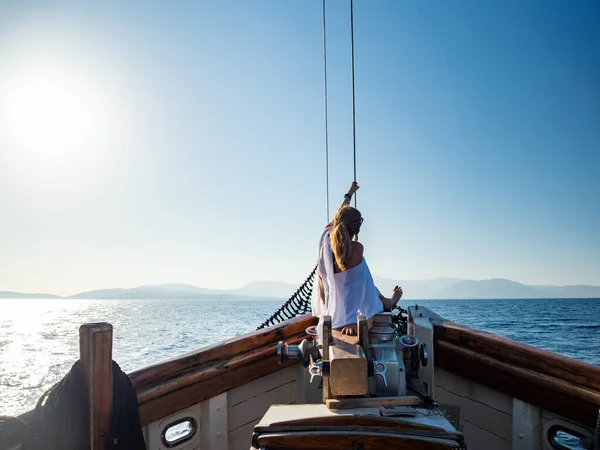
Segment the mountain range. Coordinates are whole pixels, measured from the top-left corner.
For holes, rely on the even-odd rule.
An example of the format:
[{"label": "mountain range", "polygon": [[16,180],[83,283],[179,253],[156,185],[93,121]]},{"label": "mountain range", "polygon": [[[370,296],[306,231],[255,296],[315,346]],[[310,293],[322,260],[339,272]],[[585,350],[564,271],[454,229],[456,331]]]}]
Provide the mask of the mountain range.
[{"label": "mountain range", "polygon": [[[503,299],[526,298],[600,298],[600,286],[584,285],[554,286],[528,285],[506,279],[473,280],[450,278],[439,278],[428,280],[394,280],[375,276],[374,281],[384,295],[389,295],[396,284],[402,286],[404,293],[403,299]],[[50,294],[38,293],[33,294],[0,291],[0,298],[64,298],[87,299],[230,299],[274,298],[281,299],[288,298],[300,285],[281,282],[260,281],[249,283],[237,289],[209,289],[187,284],[174,284],[146,285],[128,289],[118,288],[88,291],[65,297]]]}]

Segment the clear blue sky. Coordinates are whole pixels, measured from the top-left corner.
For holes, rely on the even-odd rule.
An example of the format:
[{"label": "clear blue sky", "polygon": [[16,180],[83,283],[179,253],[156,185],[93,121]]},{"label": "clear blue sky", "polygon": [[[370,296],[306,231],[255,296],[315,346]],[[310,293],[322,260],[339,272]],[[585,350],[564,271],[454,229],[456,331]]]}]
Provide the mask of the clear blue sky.
[{"label": "clear blue sky", "polygon": [[[207,287],[235,287],[252,280],[301,281],[315,264],[317,238],[326,220],[322,30],[321,1],[203,1],[165,2],[90,2],[7,1],[0,5],[0,290],[39,291],[67,294],[90,289],[183,281]],[[355,36],[358,174],[358,205],[365,218],[361,238],[373,273],[395,279],[504,277],[531,284],[600,284],[600,3],[593,1],[355,1]],[[330,186],[333,210],[352,180],[349,7],[347,1],[327,0],[330,122]]]}]

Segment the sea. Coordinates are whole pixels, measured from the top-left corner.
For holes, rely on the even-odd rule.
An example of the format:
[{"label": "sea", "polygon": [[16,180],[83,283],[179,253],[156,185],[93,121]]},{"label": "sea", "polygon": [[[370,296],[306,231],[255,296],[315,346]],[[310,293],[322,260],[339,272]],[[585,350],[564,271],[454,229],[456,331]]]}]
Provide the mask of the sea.
[{"label": "sea", "polygon": [[[254,330],[281,305],[282,300],[137,300],[1,299],[0,304],[0,415],[17,415],[33,408],[42,393],[63,377],[78,358],[78,328],[82,323],[105,321],[114,326],[113,359],[127,372]],[[477,329],[487,331],[600,366],[600,299],[528,299],[524,300],[433,300],[401,301],[403,307],[416,303],[427,306],[443,317]]]}]

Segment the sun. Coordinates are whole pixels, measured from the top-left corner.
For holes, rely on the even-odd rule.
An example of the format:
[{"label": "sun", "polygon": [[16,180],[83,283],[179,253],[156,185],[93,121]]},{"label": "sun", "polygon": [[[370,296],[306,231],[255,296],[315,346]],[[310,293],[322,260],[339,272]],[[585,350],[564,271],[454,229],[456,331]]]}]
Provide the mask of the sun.
[{"label": "sun", "polygon": [[99,105],[93,90],[86,86],[83,80],[70,76],[67,71],[45,70],[26,74],[18,74],[9,79],[0,79],[0,143],[19,159],[39,164],[51,165],[55,167],[66,167],[74,157],[81,157],[93,147],[95,139],[100,131]]}]

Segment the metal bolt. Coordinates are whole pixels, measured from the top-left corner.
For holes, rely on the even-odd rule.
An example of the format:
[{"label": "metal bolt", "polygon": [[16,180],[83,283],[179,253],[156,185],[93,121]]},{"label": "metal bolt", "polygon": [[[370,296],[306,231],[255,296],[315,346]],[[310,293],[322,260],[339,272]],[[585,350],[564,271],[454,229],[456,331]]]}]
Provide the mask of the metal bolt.
[{"label": "metal bolt", "polygon": [[218,438],[219,437],[221,436],[221,432],[217,432],[216,434]]},{"label": "metal bolt", "polygon": [[519,439],[523,439],[524,437],[523,433],[519,433],[518,436]]},{"label": "metal bolt", "polygon": [[216,411],[220,411],[221,410],[221,406],[216,406]]}]

